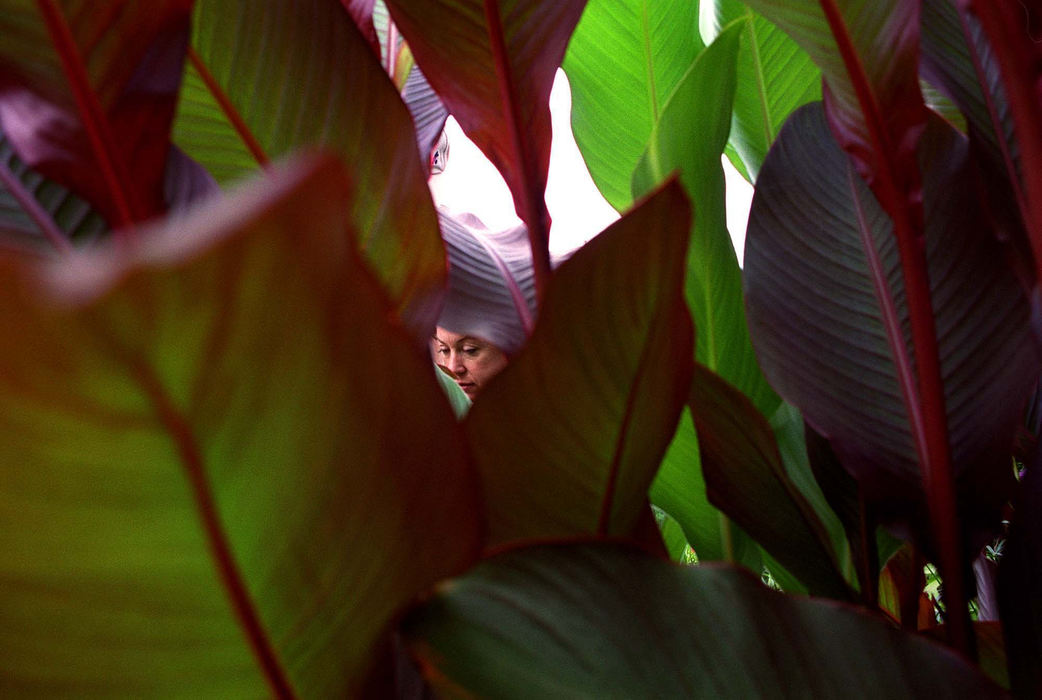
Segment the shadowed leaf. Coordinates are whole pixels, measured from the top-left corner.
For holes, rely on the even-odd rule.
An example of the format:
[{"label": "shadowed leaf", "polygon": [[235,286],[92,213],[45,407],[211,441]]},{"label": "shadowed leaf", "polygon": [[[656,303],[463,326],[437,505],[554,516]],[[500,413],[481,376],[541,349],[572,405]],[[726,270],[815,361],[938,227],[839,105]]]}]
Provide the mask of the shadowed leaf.
[{"label": "shadowed leaf", "polygon": [[829,601],[794,598],[767,590],[751,575],[723,566],[680,567],[613,543],[554,545],[512,550],[481,563],[465,576],[442,585],[432,599],[405,619],[406,635],[427,676],[443,695],[451,697],[659,697],[766,698],[853,697],[882,699],[935,697],[958,698],[1004,697],[1002,691],[954,653],[930,641],[900,631],[859,610]]},{"label": "shadowed leaf", "polygon": [[180,84],[192,0],[94,2],[87,8],[69,0],[8,1],[0,11],[0,126],[25,164],[79,194],[100,211],[112,226],[128,224],[164,212],[163,173],[169,145],[169,129]]},{"label": "shadowed leaf", "polygon": [[591,533],[629,535],[647,509],[647,490],[678,420],[690,375],[693,335],[681,289],[689,223],[688,205],[679,185],[671,182],[598,236],[557,269],[534,332],[522,354],[482,392],[469,413],[466,426],[474,456],[483,477],[492,544],[524,538]]},{"label": "shadowed leaf", "polygon": [[[0,681],[2,688],[20,695],[103,693],[113,695],[327,696],[348,694],[363,677],[390,616],[414,594],[467,565],[479,544],[477,495],[457,425],[424,359],[399,327],[389,324],[387,299],[361,263],[342,215],[350,193],[345,172],[334,160],[312,159],[274,168],[268,178],[183,218],[143,230],[135,249],[104,247],[48,266],[42,283],[28,284],[25,263],[4,259],[0,318],[10,332],[0,344],[0,520]],[[350,350],[359,343],[378,350],[359,365]]]},{"label": "shadowed leaf", "polygon": [[[904,285],[891,223],[828,134],[820,104],[800,109],[787,125],[766,162],[754,197],[747,240],[745,281],[750,327],[762,368],[780,394],[800,408],[809,425],[830,440],[844,466],[859,479],[868,499],[886,506],[880,520],[916,521],[920,512],[922,479],[897,368],[911,350]],[[1027,303],[1005,265],[998,245],[964,202],[972,198],[963,175],[965,145],[960,136],[936,122],[924,137],[919,154],[925,176],[926,244],[955,474],[969,509],[962,514],[969,534],[995,525],[995,510],[1008,496],[1008,457],[1014,429],[1038,366],[1029,335]]]},{"label": "shadowed leaf", "polygon": [[175,141],[221,181],[240,176],[263,162],[307,144],[319,144],[340,154],[357,172],[356,198],[349,213],[354,221],[366,259],[380,277],[409,328],[425,344],[437,318],[445,272],[444,252],[438,232],[436,217],[425,182],[426,172],[418,159],[411,120],[392,83],[340,3],[330,0],[265,2],[263,13],[245,0],[203,0],[197,3],[194,19],[193,49],[175,127]]},{"label": "shadowed leaf", "polygon": [[560,64],[569,38],[583,9],[586,0],[558,0],[550,3],[533,0],[387,0],[391,16],[403,34],[426,77],[465,132],[501,172],[512,193],[517,213],[528,226],[538,286],[544,287],[550,271],[548,249],[549,217],[544,200],[550,152],[551,131],[548,101],[556,69]]}]

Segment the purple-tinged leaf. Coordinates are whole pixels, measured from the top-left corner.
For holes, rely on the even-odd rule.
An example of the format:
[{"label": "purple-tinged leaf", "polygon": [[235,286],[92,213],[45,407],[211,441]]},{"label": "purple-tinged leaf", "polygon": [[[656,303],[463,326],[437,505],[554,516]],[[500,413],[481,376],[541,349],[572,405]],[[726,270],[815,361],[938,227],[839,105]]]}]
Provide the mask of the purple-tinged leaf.
[{"label": "purple-tinged leaf", "polygon": [[998,603],[1006,646],[1012,687],[1019,698],[1038,697],[1042,691],[1042,467],[1042,444],[1040,444],[1020,483],[1019,491],[1014,502],[1015,509],[998,571]]},{"label": "purple-tinged leaf", "polygon": [[839,570],[827,531],[813,509],[788,476],[769,424],[745,395],[709,370],[696,364],[689,401],[698,435],[702,468],[710,501],[739,525],[806,586],[810,593],[848,600],[855,597]]},{"label": "purple-tinged leaf", "polygon": [[588,534],[629,535],[649,512],[647,491],[675,428],[689,386],[693,349],[693,329],[682,296],[689,225],[689,207],[681,187],[672,181],[602,233],[557,269],[531,339],[520,355],[479,394],[467,418],[466,428],[476,463],[482,475],[492,545],[519,539]]},{"label": "purple-tinged leaf", "polygon": [[259,163],[306,145],[319,145],[334,151],[351,164],[356,177],[356,195],[349,215],[360,234],[360,246],[419,343],[426,344],[437,318],[445,279],[445,254],[438,231],[436,214],[426,184],[426,171],[416,150],[413,125],[395,88],[340,3],[330,0],[271,0],[260,13],[254,3],[229,0],[201,0],[194,15],[193,50],[196,60],[188,67],[175,130],[176,143],[222,181],[236,177]]},{"label": "purple-tinged leaf", "polygon": [[0,126],[25,164],[83,196],[114,225],[125,226],[165,211],[162,186],[171,120],[180,83],[192,0],[178,0],[92,3],[88,10],[76,3],[53,0],[9,4],[0,14]]},{"label": "purple-tinged leaf", "polygon": [[723,566],[682,567],[614,543],[573,543],[515,549],[483,561],[465,575],[441,585],[431,599],[404,619],[405,636],[431,683],[445,696],[516,698],[538,697],[875,698],[1000,698],[1006,695],[980,672],[951,651],[927,639],[900,631],[860,609],[829,601],[792,597],[771,591],[746,572]]},{"label": "purple-tinged leaf", "polygon": [[[751,334],[764,373],[782,396],[799,407],[808,423],[830,441],[843,465],[859,480],[869,503],[877,504],[881,521],[900,522],[922,533],[924,498],[909,397],[913,392],[907,297],[891,221],[855,173],[847,157],[830,138],[820,104],[799,110],[786,126],[761,173],[751,211],[746,250],[745,284]],[[920,162],[925,177],[926,251],[936,321],[955,476],[962,497],[965,534],[980,545],[998,523],[997,510],[1009,495],[1009,451],[1020,413],[1038,373],[1038,358],[1028,326],[1028,302],[1007,269],[998,243],[965,202],[973,196],[965,176],[965,140],[940,122],[933,122],[920,145]]]},{"label": "purple-tinged leaf", "polygon": [[387,0],[391,16],[412,49],[419,66],[465,132],[499,169],[511,190],[518,215],[528,225],[538,288],[544,289],[551,272],[548,245],[550,221],[544,198],[549,161],[551,133],[548,101],[556,69],[561,63],[569,38],[583,10],[586,0],[559,0],[551,3],[534,0]]},{"label": "purple-tinged leaf", "polygon": [[[427,81],[419,67],[414,65],[402,90],[402,98],[409,110],[415,126],[418,149],[425,168],[429,170],[433,168],[432,153],[437,146],[439,139],[443,132],[448,112],[441,100]],[[439,165],[444,169],[444,157]]]},{"label": "purple-tinged leaf", "polygon": [[[98,246],[43,268],[5,257],[0,263],[0,318],[8,331],[0,342],[0,480],[0,687],[17,695],[345,696],[357,691],[397,609],[439,579],[462,571],[480,545],[479,493],[457,425],[425,361],[393,318],[387,299],[361,260],[344,215],[350,188],[343,166],[331,159],[309,159],[274,168],[263,180],[182,216],[141,230],[135,247]],[[376,349],[361,364],[352,349],[360,346]]]},{"label": "purple-tinged leaf", "polygon": [[367,41],[377,57],[381,55],[380,46],[373,20],[373,11],[375,0],[340,0],[344,7],[355,23],[363,37]]}]

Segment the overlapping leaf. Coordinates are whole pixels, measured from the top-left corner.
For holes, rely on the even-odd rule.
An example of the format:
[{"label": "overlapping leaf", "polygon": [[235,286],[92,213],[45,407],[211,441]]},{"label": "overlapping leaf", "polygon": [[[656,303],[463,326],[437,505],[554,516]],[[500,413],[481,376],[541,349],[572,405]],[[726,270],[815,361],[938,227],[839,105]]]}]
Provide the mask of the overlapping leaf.
[{"label": "overlapping leaf", "polygon": [[769,148],[789,114],[799,106],[821,98],[821,84],[820,71],[801,48],[776,26],[737,0],[703,0],[700,4],[700,25],[703,39],[708,42],[714,40],[724,26],[735,20],[742,21],[742,40],[738,58],[738,76],[734,102],[734,118],[731,129],[730,140],[750,177],[754,182]]},{"label": "overlapping leaf", "polygon": [[[338,163],[320,158],[274,169],[267,179],[178,221],[144,230],[134,251],[109,247],[49,266],[45,284],[28,284],[23,263],[4,260],[0,317],[8,331],[0,345],[0,520],[0,687],[16,694],[325,696],[349,694],[363,680],[389,617],[415,593],[466,565],[479,543],[477,494],[456,423],[426,363],[389,316],[388,302],[361,263],[343,215],[349,187]],[[353,352],[360,345],[378,350],[360,364]]]},{"label": "overlapping leaf", "polygon": [[260,162],[306,144],[321,144],[341,154],[358,174],[357,193],[350,215],[361,234],[360,245],[417,338],[426,340],[436,319],[445,272],[444,253],[438,233],[436,217],[416,150],[411,120],[396,91],[344,8],[335,0],[312,0],[303,4],[286,0],[266,3],[262,13],[252,3],[234,0],[205,0],[196,4],[193,41],[194,59],[187,72],[175,130],[175,141],[221,180],[238,176]]},{"label": "overlapping leaf", "polygon": [[592,533],[628,535],[647,512],[646,493],[674,429],[686,395],[691,369],[693,332],[681,291],[690,218],[688,205],[679,184],[671,182],[580,250],[557,270],[534,332],[525,350],[478,398],[467,419],[466,428],[474,456],[483,478],[492,544],[522,538]]},{"label": "overlapping leaf", "polygon": [[549,161],[551,133],[548,99],[556,70],[560,64],[569,38],[585,5],[585,0],[560,0],[550,3],[533,0],[387,0],[392,17],[409,44],[421,69],[464,131],[498,168],[511,190],[517,212],[530,229],[537,280],[541,286],[549,274],[548,236],[549,220],[544,198]]},{"label": "overlapping leaf", "polygon": [[[745,280],[750,327],[762,368],[780,394],[800,408],[809,424],[829,439],[845,466],[860,479],[869,499],[884,499],[892,517],[910,518],[921,480],[906,401],[898,373],[910,352],[907,305],[899,258],[889,219],[830,137],[820,104],[799,109],[783,131],[762,172],[753,203],[747,238]],[[963,518],[971,532],[1008,494],[1008,451],[1022,403],[1037,373],[1037,357],[1027,329],[1028,307],[991,235],[964,203],[972,197],[965,173],[965,142],[951,129],[935,121],[925,136],[919,155],[925,177],[926,247],[954,467],[961,488],[972,497]]]},{"label": "overlapping leaf", "polygon": [[594,182],[608,202],[619,211],[625,211],[633,202],[631,187],[632,174],[647,146],[652,128],[659,118],[670,96],[703,47],[697,31],[698,4],[683,0],[590,0],[568,46],[563,64],[572,92],[572,126],[576,141]]},{"label": "overlapping leaf", "polygon": [[0,114],[0,125],[20,156],[32,168],[75,191],[105,215],[111,224],[124,224],[163,212],[162,180],[169,143],[169,131],[180,80],[192,0],[179,0],[93,3],[87,8],[76,2],[7,0],[0,8]]},{"label": "overlapping leaf", "polygon": [[749,697],[972,698],[1003,697],[1003,692],[953,652],[920,637],[901,632],[881,620],[842,605],[817,600],[792,598],[767,590],[749,574],[725,567],[682,567],[612,544],[545,545],[501,554],[478,565],[469,574],[442,586],[433,599],[408,617],[404,629],[435,688],[448,696],[520,698],[527,697]]}]

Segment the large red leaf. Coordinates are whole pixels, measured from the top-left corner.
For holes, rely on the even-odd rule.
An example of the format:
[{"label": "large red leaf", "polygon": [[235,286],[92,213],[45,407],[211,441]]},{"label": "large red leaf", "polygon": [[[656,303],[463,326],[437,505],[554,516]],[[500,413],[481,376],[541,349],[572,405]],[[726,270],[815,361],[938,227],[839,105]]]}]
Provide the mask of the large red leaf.
[{"label": "large red leaf", "polygon": [[163,173],[168,151],[170,125],[180,84],[192,0],[114,1],[86,4],[65,0],[6,1],[0,12],[0,124],[21,158],[32,168],[84,196],[114,225],[125,225],[164,211]]},{"label": "large red leaf", "polygon": [[176,143],[225,183],[271,159],[308,145],[321,145],[351,162],[357,192],[348,215],[353,219],[366,259],[385,285],[399,312],[420,343],[427,343],[438,315],[445,278],[445,253],[438,231],[437,220],[407,109],[367,43],[338,0],[270,0],[260,12],[256,3],[239,0],[203,0],[196,5],[192,51],[175,128]]},{"label": "large red leaf", "polygon": [[962,658],[929,640],[896,629],[866,612],[833,602],[787,596],[768,590],[749,573],[722,566],[680,567],[613,543],[554,544],[510,551],[481,563],[466,575],[442,585],[431,600],[406,618],[406,634],[428,677],[445,696],[515,698],[542,697],[771,698],[1000,698],[1005,694]]},{"label": "large red leaf", "polygon": [[[765,163],[753,201],[747,237],[745,278],[750,327],[762,368],[778,393],[799,407],[810,425],[830,440],[844,466],[859,479],[868,499],[884,509],[879,515],[921,528],[924,523],[921,463],[916,448],[911,351],[908,296],[890,220],[866,186],[857,178],[847,157],[830,138],[820,104],[799,110],[791,119]],[[1006,266],[999,246],[973,209],[964,208],[973,195],[965,170],[966,141],[939,121],[931,124],[920,145],[920,163],[925,176],[926,254],[938,332],[940,363],[956,481],[964,500],[963,523],[968,535],[984,536],[998,525],[996,510],[1009,496],[1009,451],[1022,406],[1038,374],[1038,354],[1030,338],[1028,303]]]},{"label": "large red leaf", "polygon": [[548,101],[556,69],[561,63],[569,38],[583,10],[586,0],[558,0],[552,3],[535,0],[387,0],[390,11],[426,76],[468,136],[479,146],[502,173],[513,194],[516,210],[529,229],[538,286],[543,287],[550,272],[548,247],[549,218],[544,199],[549,160],[551,134]]},{"label": "large red leaf", "polygon": [[48,266],[43,284],[25,281],[26,263],[4,259],[0,318],[8,330],[0,344],[0,597],[0,688],[21,695],[337,696],[350,694],[364,680],[390,617],[417,592],[466,566],[479,546],[478,496],[458,427],[424,358],[393,321],[387,300],[361,262],[343,215],[350,194],[345,171],[335,160],[311,159],[274,168],[266,179],[183,218],[143,230],[134,249],[106,247]]},{"label": "large red leaf", "polygon": [[592,533],[629,535],[647,513],[647,491],[676,426],[689,387],[694,335],[682,294],[689,226],[689,207],[681,186],[672,181],[576,253],[556,271],[533,335],[521,355],[477,397],[465,426],[477,465],[482,473],[492,544],[523,538]]}]

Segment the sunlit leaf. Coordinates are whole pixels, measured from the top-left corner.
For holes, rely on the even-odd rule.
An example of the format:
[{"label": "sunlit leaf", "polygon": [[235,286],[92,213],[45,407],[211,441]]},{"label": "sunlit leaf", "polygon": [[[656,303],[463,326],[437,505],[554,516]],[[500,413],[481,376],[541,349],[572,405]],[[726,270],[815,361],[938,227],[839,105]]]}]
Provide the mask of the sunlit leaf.
[{"label": "sunlit leaf", "polygon": [[311,0],[303,4],[289,0],[266,2],[262,11],[244,0],[202,0],[196,3],[192,51],[174,133],[177,143],[222,181],[242,175],[260,163],[308,144],[320,144],[340,154],[357,175],[355,202],[351,211],[363,251],[419,341],[428,338],[437,317],[445,271],[444,253],[438,233],[437,221],[415,145],[412,122],[392,83],[339,1]]},{"label": "sunlit leaf", "polygon": [[[362,265],[343,214],[350,191],[344,169],[333,160],[312,159],[273,169],[269,177],[186,217],[142,231],[136,248],[104,247],[52,264],[31,284],[25,262],[4,259],[0,318],[8,331],[0,345],[0,520],[0,687],[24,695],[332,696],[349,694],[364,679],[389,618],[414,594],[467,565],[479,542],[477,493],[455,421],[424,359],[390,317],[385,295]],[[357,362],[358,345],[375,350]]]},{"label": "sunlit leaf", "polygon": [[168,151],[170,125],[181,77],[192,0],[94,2],[87,8],[68,0],[5,0],[0,7],[0,126],[26,164],[86,199],[106,217],[111,225],[125,225],[160,213],[165,210],[162,187],[164,167]]},{"label": "sunlit leaf", "polygon": [[659,118],[670,96],[703,47],[698,34],[698,3],[681,0],[590,0],[571,39],[563,64],[572,92],[572,129],[593,181],[610,204],[620,211],[626,210],[633,202],[631,187],[632,174],[647,146],[652,128]]},{"label": "sunlit leaf", "polygon": [[547,545],[510,551],[481,563],[465,576],[442,585],[433,598],[409,616],[404,625],[411,645],[438,691],[447,697],[684,697],[749,698],[753,697],[966,698],[1004,697],[1003,692],[958,655],[926,639],[899,631],[882,620],[838,603],[786,596],[766,589],[752,575],[726,567],[680,567],[616,544]]},{"label": "sunlit leaf", "polygon": [[682,294],[683,270],[690,222],[688,205],[679,184],[671,182],[582,248],[556,271],[534,332],[522,354],[479,395],[466,421],[467,434],[484,484],[491,544],[522,538],[591,533],[628,535],[647,512],[647,490],[675,427],[686,395],[691,368],[693,332]]},{"label": "sunlit leaf", "polygon": [[730,141],[753,182],[757,176],[767,152],[788,116],[799,106],[821,98],[821,73],[803,50],[776,26],[737,0],[703,0],[700,4],[700,23],[703,40],[712,41],[726,25],[735,20],[742,21],[742,39],[738,57],[738,76],[734,102],[734,117],[731,128]]}]

